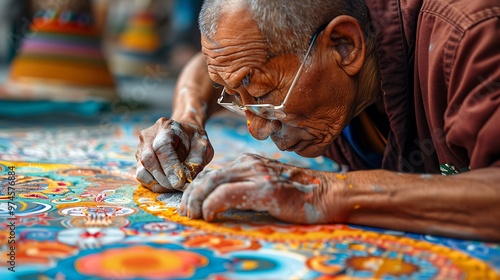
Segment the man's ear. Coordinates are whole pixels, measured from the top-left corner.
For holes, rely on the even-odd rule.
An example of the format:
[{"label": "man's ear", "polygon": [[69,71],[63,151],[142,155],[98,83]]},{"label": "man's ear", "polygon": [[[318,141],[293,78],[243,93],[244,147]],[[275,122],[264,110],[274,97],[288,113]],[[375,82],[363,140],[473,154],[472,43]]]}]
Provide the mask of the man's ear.
[{"label": "man's ear", "polygon": [[365,59],[366,45],[362,29],[358,21],[353,17],[345,15],[341,15],[333,19],[326,27],[324,31],[326,35],[329,39],[328,43],[330,48],[333,48],[334,52],[334,56],[338,64],[348,75],[353,76],[359,73],[363,66]]}]

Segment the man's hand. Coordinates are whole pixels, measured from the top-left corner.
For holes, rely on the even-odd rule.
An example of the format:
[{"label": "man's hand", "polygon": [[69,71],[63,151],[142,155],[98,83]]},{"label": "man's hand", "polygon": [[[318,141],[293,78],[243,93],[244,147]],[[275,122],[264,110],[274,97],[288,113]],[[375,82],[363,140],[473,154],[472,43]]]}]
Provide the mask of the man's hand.
[{"label": "man's hand", "polygon": [[136,178],[143,185],[155,192],[160,192],[181,191],[185,189],[186,181],[191,182],[202,169],[212,160],[214,153],[213,149],[204,130],[197,126],[183,122],[177,122],[171,119],[164,118],[160,118],[154,125],[142,131],[140,135],[140,142],[136,153],[137,165]]},{"label": "man's hand", "polygon": [[296,167],[288,165],[256,155],[243,154],[229,166],[223,169],[209,172],[204,171],[188,186],[183,195],[179,214],[194,218],[203,218],[208,221],[213,220],[217,214],[229,209],[237,209],[261,211],[266,211],[274,217],[286,222],[310,224],[329,222],[328,217],[332,217],[330,214],[336,211],[335,207],[328,207],[335,204],[331,196],[325,193],[335,191],[327,186],[325,173]]},{"label": "man's hand", "polygon": [[499,188],[500,176],[499,168],[493,167],[475,170],[451,176],[400,173],[384,170],[354,171],[343,174],[315,171],[288,165],[255,155],[244,154],[224,169],[200,173],[184,192],[179,213],[190,218],[202,218],[208,221],[213,221],[218,213],[231,209],[266,211],[274,217],[285,222],[306,224],[323,223],[349,223],[419,233],[441,235],[460,238],[490,240],[498,242],[500,238],[500,192]]}]

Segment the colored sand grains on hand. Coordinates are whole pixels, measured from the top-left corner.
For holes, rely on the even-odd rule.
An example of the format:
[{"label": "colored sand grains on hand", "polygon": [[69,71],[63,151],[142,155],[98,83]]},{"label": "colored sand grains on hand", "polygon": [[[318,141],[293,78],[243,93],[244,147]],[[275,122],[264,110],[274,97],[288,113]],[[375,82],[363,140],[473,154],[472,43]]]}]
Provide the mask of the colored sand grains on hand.
[{"label": "colored sand grains on hand", "polygon": [[342,180],[346,180],[347,178],[348,177],[344,174],[338,173],[340,174],[336,174],[335,177],[338,179]]}]

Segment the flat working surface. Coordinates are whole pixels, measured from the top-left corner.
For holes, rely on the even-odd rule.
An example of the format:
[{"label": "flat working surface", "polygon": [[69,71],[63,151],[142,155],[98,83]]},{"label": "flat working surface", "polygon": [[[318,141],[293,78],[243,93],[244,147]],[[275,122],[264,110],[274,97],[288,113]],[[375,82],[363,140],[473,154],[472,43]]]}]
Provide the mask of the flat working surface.
[{"label": "flat working surface", "polygon": [[[494,279],[500,277],[500,245],[341,224],[308,226],[284,224],[271,218],[265,213],[229,211],[220,216],[214,224],[179,216],[176,211],[181,194],[154,194],[139,186],[135,179],[135,152],[138,142],[138,133],[153,123],[162,114],[149,112],[135,113],[128,114],[112,114],[89,118],[51,116],[33,119],[0,119],[0,279],[32,279],[38,276],[61,279],[274,279],[397,279]],[[208,136],[217,152],[209,168],[214,169],[222,167],[243,152],[258,153],[287,163],[320,170],[338,171],[338,165],[324,158],[306,159],[291,153],[280,152],[271,141],[258,142],[249,136],[244,119],[224,115],[211,120],[207,125]],[[8,179],[14,172],[16,180]]]}]

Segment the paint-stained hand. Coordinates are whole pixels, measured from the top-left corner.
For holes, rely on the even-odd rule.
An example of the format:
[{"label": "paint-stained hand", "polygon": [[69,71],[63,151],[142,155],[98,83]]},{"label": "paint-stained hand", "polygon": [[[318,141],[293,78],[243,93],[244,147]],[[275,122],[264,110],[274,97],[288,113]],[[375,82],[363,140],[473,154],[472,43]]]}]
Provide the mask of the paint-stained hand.
[{"label": "paint-stained hand", "polygon": [[185,189],[186,183],[192,181],[203,168],[212,160],[214,153],[213,149],[203,128],[198,127],[191,124],[180,122],[165,118],[160,118],[154,125],[142,131],[140,135],[140,142],[136,153],[137,165],[136,178],[143,185],[155,192],[181,191]]},{"label": "paint-stained hand", "polygon": [[192,218],[202,218],[208,221],[212,221],[218,213],[231,209],[266,211],[274,217],[286,222],[310,224],[329,222],[335,209],[335,204],[330,193],[335,191],[335,186],[329,188],[326,173],[292,166],[256,155],[244,154],[237,159],[229,166],[220,170],[202,172],[187,188],[183,195],[179,213]]}]

